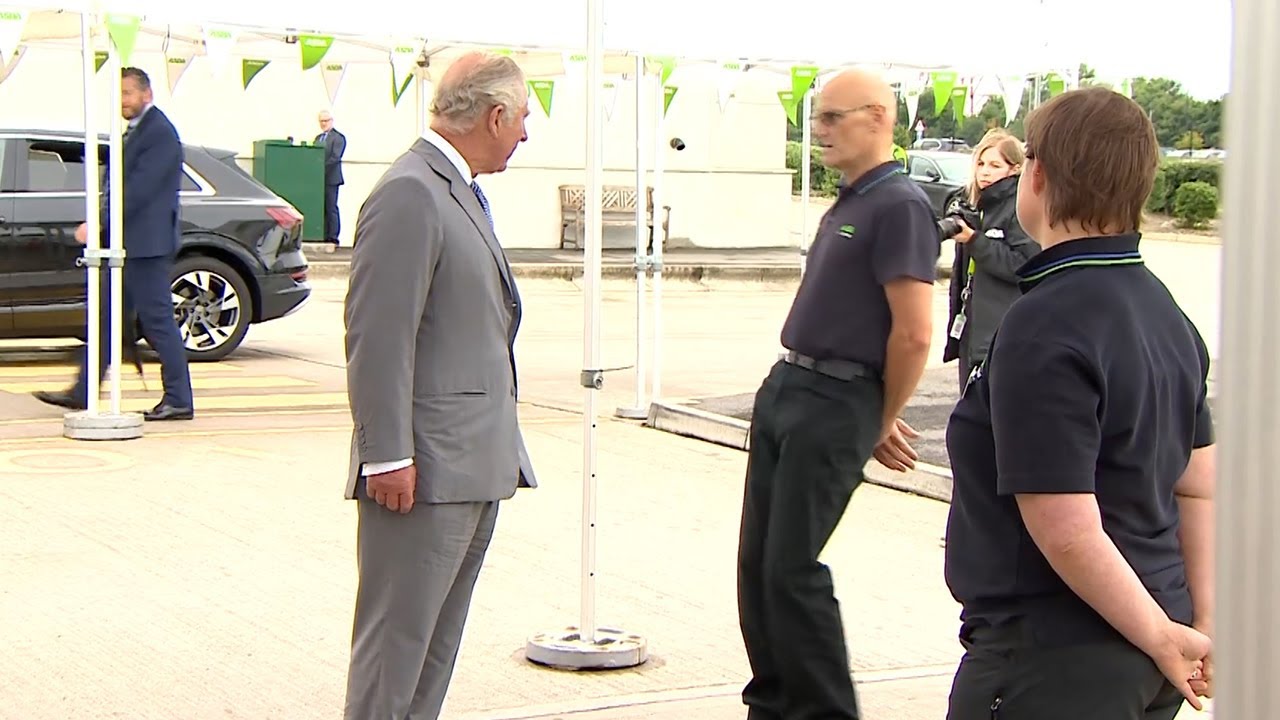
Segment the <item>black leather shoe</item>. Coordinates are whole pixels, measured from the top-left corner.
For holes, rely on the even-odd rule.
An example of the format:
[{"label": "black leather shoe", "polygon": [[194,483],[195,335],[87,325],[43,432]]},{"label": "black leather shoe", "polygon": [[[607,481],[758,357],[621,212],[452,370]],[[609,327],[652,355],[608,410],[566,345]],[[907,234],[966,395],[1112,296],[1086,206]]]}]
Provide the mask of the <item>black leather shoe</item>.
[{"label": "black leather shoe", "polygon": [[194,418],[194,410],[191,408],[179,408],[162,402],[149,411],[144,414],[144,421],[167,421],[190,420]]},{"label": "black leather shoe", "polygon": [[61,392],[37,391],[32,395],[42,402],[51,405],[71,410],[85,410],[87,405],[79,400],[70,393],[65,391]]}]

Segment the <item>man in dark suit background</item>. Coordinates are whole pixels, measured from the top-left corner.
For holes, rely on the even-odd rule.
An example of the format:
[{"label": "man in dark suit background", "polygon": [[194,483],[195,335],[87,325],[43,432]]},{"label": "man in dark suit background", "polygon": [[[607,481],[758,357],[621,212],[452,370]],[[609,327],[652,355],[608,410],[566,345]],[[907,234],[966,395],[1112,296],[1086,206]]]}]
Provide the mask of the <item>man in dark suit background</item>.
[{"label": "man in dark suit background", "polygon": [[[143,335],[160,357],[164,395],[159,404],[145,414],[146,421],[187,420],[194,416],[192,391],[185,350],[175,319],[170,289],[172,268],[179,243],[179,194],[183,160],[182,143],[175,128],[164,113],[152,105],[153,97],[149,78],[143,70],[131,67],[122,69],[122,116],[128,121],[123,147],[123,218],[125,258],[123,291],[126,319],[136,313]],[[87,405],[87,347],[81,360],[78,380],[71,390],[59,393],[37,392],[36,397],[46,403],[71,409],[84,409]],[[105,243],[109,226],[109,203],[104,193],[101,220]],[[108,312],[101,315],[103,347],[110,347]],[[75,238],[82,243],[86,241],[87,225],[78,227]],[[130,344],[133,333],[125,329],[125,341]],[[105,375],[105,364],[100,362],[99,368]]]},{"label": "man in dark suit background", "polygon": [[319,122],[322,132],[316,136],[315,145],[323,144],[325,148],[325,171],[324,238],[330,252],[339,245],[340,219],[338,204],[339,187],[344,184],[342,161],[346,146],[346,138],[342,133],[333,127],[334,121],[332,115],[325,110],[319,114]]}]

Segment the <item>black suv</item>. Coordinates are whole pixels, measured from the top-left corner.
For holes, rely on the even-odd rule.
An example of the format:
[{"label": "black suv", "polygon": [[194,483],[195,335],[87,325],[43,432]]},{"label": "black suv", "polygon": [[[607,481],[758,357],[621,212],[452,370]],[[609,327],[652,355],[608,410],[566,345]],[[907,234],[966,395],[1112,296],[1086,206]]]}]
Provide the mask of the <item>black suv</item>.
[{"label": "black suv", "polygon": [[[184,145],[185,160],[181,191],[181,242],[172,277],[173,310],[190,360],[215,361],[228,355],[243,341],[249,325],[284,317],[299,309],[310,297],[306,261],[301,249],[302,215],[237,165],[234,152]],[[73,239],[77,226],[85,220],[84,134],[52,131],[0,130],[0,339],[85,337],[86,271],[76,265],[84,248]],[[109,149],[104,135],[98,148],[104,179]]]}]

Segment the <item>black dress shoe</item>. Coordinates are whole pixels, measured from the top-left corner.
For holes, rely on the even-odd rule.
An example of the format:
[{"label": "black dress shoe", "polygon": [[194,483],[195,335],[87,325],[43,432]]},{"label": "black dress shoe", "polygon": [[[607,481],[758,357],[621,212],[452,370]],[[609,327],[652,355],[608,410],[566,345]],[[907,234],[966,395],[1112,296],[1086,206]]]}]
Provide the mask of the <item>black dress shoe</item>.
[{"label": "black dress shoe", "polygon": [[193,419],[195,411],[191,408],[178,408],[163,402],[144,414],[144,421],[166,421],[189,420]]},{"label": "black dress shoe", "polygon": [[42,402],[51,405],[71,410],[85,410],[88,406],[75,397],[72,393],[64,391],[60,392],[36,391],[32,395]]}]

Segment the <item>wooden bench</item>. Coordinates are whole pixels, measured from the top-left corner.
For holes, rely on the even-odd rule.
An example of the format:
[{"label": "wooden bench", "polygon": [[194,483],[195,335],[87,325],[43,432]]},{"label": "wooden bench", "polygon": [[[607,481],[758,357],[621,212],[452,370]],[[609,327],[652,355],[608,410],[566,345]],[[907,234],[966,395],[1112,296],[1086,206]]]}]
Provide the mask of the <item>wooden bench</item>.
[{"label": "wooden bench", "polygon": [[[560,249],[582,249],[585,241],[585,187],[580,185],[561,185],[559,189],[562,220]],[[635,186],[604,186],[602,197],[602,221],[604,225],[633,225],[635,221],[637,192]],[[654,221],[653,188],[649,186],[646,193],[646,223],[649,233],[648,250],[652,253],[654,238]],[[670,205],[664,205],[662,225],[664,249],[669,238]]]}]

